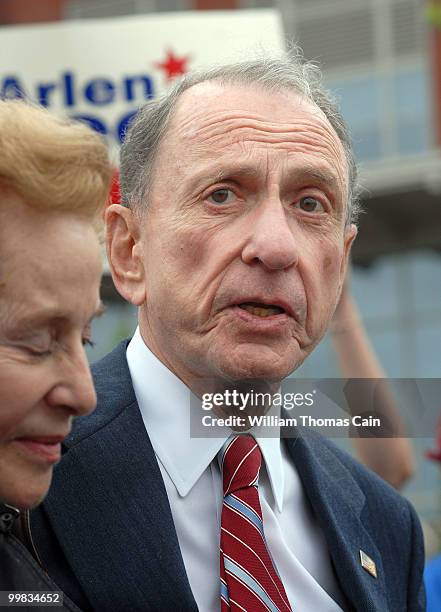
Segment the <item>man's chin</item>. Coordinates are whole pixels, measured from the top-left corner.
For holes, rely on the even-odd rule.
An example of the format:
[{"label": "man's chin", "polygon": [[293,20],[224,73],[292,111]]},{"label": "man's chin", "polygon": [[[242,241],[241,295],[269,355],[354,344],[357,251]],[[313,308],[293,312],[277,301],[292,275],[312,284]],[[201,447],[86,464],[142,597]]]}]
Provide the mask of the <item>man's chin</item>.
[{"label": "man's chin", "polygon": [[239,359],[225,360],[225,362],[219,364],[218,370],[221,374],[221,378],[232,381],[259,381],[271,383],[279,382],[288,376],[295,368],[295,364],[283,362],[280,360],[277,362],[255,357],[246,359],[246,355],[243,359]]}]

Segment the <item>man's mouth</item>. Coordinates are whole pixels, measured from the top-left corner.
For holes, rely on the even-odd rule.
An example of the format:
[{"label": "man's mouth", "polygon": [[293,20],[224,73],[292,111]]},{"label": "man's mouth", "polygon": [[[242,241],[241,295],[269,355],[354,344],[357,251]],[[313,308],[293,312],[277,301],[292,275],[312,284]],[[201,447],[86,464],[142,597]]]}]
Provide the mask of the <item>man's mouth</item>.
[{"label": "man's mouth", "polygon": [[285,313],[284,309],[276,305],[272,305],[264,304],[256,302],[244,302],[246,303],[237,304],[240,308],[256,316],[264,318]]}]

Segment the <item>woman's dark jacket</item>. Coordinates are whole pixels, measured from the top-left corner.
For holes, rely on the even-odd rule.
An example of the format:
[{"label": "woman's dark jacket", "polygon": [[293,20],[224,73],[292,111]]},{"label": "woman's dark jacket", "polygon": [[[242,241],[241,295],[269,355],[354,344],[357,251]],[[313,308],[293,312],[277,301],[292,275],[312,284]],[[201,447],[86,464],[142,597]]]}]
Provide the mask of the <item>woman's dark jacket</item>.
[{"label": "woman's dark jacket", "polygon": [[[0,591],[12,592],[17,591],[39,591],[52,592],[60,590],[37,562],[22,542],[17,536],[20,532],[19,519],[20,515],[19,511],[5,504],[0,503]],[[60,611],[80,612],[79,608],[65,596],[63,596],[63,604],[54,607],[45,605],[26,606],[15,607],[15,609],[40,612],[50,609],[55,612]]]}]

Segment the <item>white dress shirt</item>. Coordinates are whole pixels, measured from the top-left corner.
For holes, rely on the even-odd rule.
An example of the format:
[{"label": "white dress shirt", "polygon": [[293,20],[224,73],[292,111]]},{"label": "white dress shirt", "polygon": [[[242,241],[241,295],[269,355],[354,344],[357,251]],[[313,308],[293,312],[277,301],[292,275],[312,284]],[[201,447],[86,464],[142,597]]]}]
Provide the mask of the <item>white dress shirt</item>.
[{"label": "white dress shirt", "polygon": [[[201,612],[213,612],[220,609],[219,580],[219,547],[221,514],[223,498],[222,481],[217,455],[232,432],[226,428],[222,438],[190,438],[190,390],[146,347],[138,328],[127,349],[127,359],[135,393],[144,423],[156,455],[167,493],[186,571],[195,600]],[[256,437],[263,457],[259,481],[259,493],[267,545],[283,582],[289,600],[295,612],[341,612],[344,599],[335,576],[324,536],[315,519],[304,492],[296,469],[279,438]]]}]

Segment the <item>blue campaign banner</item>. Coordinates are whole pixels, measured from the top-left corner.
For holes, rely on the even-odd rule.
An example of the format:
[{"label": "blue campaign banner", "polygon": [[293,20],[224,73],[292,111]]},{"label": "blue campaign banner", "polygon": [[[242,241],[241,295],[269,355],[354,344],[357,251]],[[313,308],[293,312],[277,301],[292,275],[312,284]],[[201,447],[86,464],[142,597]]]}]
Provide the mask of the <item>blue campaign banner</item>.
[{"label": "blue campaign banner", "polygon": [[29,98],[58,113],[82,120],[109,138],[110,143],[116,150],[132,116],[144,102],[170,87],[176,79],[192,70],[247,57],[258,56],[264,52],[276,55],[283,54],[283,33],[280,16],[275,10],[192,12],[148,15],[21,26],[7,26],[0,28],[0,98]]}]

